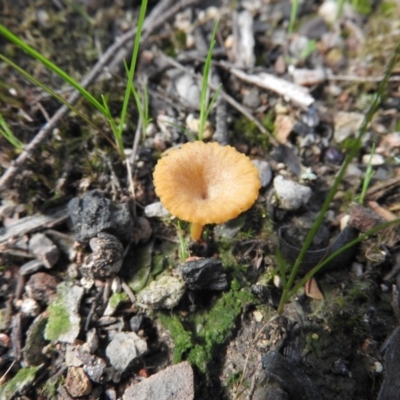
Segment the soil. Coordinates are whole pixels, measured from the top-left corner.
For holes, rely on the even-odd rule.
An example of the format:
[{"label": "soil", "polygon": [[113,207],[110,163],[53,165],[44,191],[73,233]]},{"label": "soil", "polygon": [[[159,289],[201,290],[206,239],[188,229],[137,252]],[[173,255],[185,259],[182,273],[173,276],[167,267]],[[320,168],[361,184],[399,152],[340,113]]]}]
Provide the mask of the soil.
[{"label": "soil", "polygon": [[[399,224],[366,237],[357,246],[341,254],[298,289],[278,314],[283,285],[346,157],[357,144],[356,135],[377,91],[390,59],[397,57],[400,5],[392,1],[345,2],[341,12],[335,4],[310,1],[301,2],[293,32],[288,34],[291,6],[289,1],[241,1],[233,6],[223,1],[182,3],[160,23],[153,22],[142,40],[135,81],[140,93],[148,92],[150,124],[142,135],[140,115],[132,98],[122,138],[127,160],[122,159],[106,117],[80,97],[74,107],[87,118],[83,119],[75,112],[64,113],[37,145],[29,146],[63,104],[11,66],[0,59],[0,114],[24,147],[19,149],[0,136],[0,330],[0,393],[7,399],[71,399],[73,388],[81,399],[121,399],[126,388],[180,361],[188,360],[193,367],[195,399],[396,399],[382,389],[398,377],[396,361],[388,365],[384,354],[395,346],[399,312],[398,294],[400,253]],[[208,136],[203,140],[228,144],[260,163],[262,186],[256,204],[236,219],[220,226],[206,225],[201,242],[190,242],[188,225],[158,211],[151,215],[148,206],[159,201],[153,183],[152,171],[161,155],[195,137],[201,75],[216,18],[219,22],[211,71],[214,83],[221,82],[222,91],[209,115]],[[400,64],[396,58],[380,104],[339,186],[299,270],[295,283],[324,257],[383,222],[400,218],[400,189],[399,78]],[[136,26],[140,5],[130,1],[5,1],[0,2],[0,23],[80,83],[117,39]],[[99,100],[104,95],[114,118],[118,122],[127,84],[123,59],[131,59],[132,38],[107,61],[87,90]],[[65,99],[74,91],[56,74],[0,35],[0,53]],[[106,349],[116,332],[132,332],[147,343],[147,350],[121,372],[111,365]],[[101,379],[91,380],[78,368],[86,387],[71,388],[73,367],[67,361],[71,346],[95,346],[89,353],[105,366]],[[193,285],[182,285],[178,267],[190,256],[218,259]],[[273,179],[278,175],[309,188],[309,198],[300,201],[300,191],[290,199],[299,206],[286,207]],[[238,75],[238,70],[253,78],[264,72],[280,79],[268,89]],[[66,306],[61,293],[66,288],[78,301]],[[346,236],[339,226],[348,215],[350,234]],[[369,164],[374,174],[362,196]],[[164,2],[149,1],[148,15]],[[85,210],[83,198],[89,195],[96,199]],[[4,176],[17,165],[19,171],[5,182]],[[71,312],[80,321],[72,334]],[[126,162],[131,163],[132,183],[127,177]],[[246,36],[249,18],[254,42]],[[295,82],[295,88],[282,89],[284,82]]]}]

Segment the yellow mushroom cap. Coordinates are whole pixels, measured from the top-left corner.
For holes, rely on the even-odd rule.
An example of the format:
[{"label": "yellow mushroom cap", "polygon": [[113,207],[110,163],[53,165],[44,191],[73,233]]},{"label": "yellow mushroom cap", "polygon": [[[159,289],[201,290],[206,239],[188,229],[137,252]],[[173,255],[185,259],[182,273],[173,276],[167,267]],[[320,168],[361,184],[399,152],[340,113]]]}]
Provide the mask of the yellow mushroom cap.
[{"label": "yellow mushroom cap", "polygon": [[220,224],[234,218],[251,207],[257,198],[261,185],[258,170],[247,156],[240,153],[230,146],[222,146],[217,143],[205,143],[200,141],[185,144],[179,149],[170,151],[167,155],[160,159],[156,165],[153,177],[156,192],[165,208],[173,215],[185,221],[202,225],[213,223]]}]

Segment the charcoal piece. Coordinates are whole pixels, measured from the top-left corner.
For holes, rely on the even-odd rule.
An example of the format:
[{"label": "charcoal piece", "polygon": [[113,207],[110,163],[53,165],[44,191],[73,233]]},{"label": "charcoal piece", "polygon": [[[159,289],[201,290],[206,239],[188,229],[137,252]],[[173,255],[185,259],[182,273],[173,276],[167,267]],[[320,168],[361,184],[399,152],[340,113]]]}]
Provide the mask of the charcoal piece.
[{"label": "charcoal piece", "polygon": [[180,266],[179,270],[187,288],[191,290],[200,290],[204,289],[215,290],[223,290],[227,288],[228,284],[226,274],[224,273],[221,261],[213,258],[204,258],[196,260],[189,261]]},{"label": "charcoal piece", "polygon": [[68,204],[68,212],[74,226],[77,240],[84,243],[88,241],[99,233],[105,231],[112,234],[121,240],[126,242],[130,240],[133,226],[133,222],[129,211],[129,207],[126,203],[115,205],[105,197],[104,193],[98,190],[88,191],[82,198],[73,198]]},{"label": "charcoal piece", "polygon": [[322,400],[321,396],[314,384],[303,371],[288,359],[275,351],[269,351],[262,359],[262,364],[268,378],[272,381],[280,385],[283,390],[288,393],[291,399],[302,400]]},{"label": "charcoal piece", "polygon": [[400,327],[396,327],[394,331],[388,342],[388,346],[386,350],[384,358],[385,376],[378,398],[378,400],[400,400],[400,331]]}]

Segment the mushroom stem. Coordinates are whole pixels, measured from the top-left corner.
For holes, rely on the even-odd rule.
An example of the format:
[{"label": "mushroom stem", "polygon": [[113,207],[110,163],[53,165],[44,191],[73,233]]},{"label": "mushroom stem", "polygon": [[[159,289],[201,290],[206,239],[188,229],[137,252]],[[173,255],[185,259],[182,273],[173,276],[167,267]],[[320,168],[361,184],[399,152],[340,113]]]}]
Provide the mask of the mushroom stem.
[{"label": "mushroom stem", "polygon": [[203,225],[198,223],[191,223],[191,237],[194,241],[198,241],[201,237],[203,228]]}]

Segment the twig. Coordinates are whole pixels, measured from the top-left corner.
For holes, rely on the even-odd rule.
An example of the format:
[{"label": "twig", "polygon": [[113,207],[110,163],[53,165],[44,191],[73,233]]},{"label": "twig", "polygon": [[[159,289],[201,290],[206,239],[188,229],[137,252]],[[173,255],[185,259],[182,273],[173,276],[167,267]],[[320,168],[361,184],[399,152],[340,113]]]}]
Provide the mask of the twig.
[{"label": "twig", "polygon": [[[68,107],[63,104],[52,117],[39,131],[32,141],[26,146],[24,150],[3,175],[0,179],[0,192],[7,188],[10,184],[12,180],[28,159],[32,158],[35,151],[46,139],[62,118],[66,116],[70,111]],[[154,8],[152,12],[146,19],[143,29],[142,42],[147,39],[151,31],[166,23],[164,22],[173,16],[183,7],[196,3],[199,0],[188,0],[178,2],[171,7],[172,0],[163,0]],[[86,89],[98,76],[109,62],[112,61],[117,51],[133,38],[136,33],[136,27],[135,27],[116,40],[114,44],[110,46],[98,61],[90,72],[85,76],[80,85]],[[74,91],[66,101],[72,105],[75,104],[80,97],[79,91]]]}]

